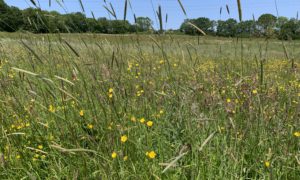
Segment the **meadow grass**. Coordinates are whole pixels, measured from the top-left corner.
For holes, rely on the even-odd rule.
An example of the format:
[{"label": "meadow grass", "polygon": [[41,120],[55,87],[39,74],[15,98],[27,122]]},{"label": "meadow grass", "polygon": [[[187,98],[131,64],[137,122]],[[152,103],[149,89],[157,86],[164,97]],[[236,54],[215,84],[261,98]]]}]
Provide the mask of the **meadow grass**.
[{"label": "meadow grass", "polygon": [[0,179],[170,179],[298,179],[300,175],[300,106],[299,41],[284,42],[284,49],[281,41],[260,39],[244,39],[241,45],[240,39],[230,38],[195,37],[175,35],[120,35],[70,34],[42,35],[0,33],[0,50]]}]

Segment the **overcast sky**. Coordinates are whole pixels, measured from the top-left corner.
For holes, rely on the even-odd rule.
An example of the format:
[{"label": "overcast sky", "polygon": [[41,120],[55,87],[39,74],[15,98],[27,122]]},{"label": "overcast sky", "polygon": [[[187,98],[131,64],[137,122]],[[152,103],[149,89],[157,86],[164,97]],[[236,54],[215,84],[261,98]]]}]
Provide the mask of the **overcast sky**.
[{"label": "overcast sky", "polygon": [[[132,6],[128,10],[127,19],[131,22],[133,22],[133,12],[138,16],[149,16],[154,22],[154,26],[158,28],[158,23],[155,17],[155,12],[160,4],[162,8],[163,14],[168,14],[168,23],[164,25],[167,28],[178,28],[185,18],[207,17],[215,20],[222,19],[226,19],[230,17],[238,19],[238,14],[236,0],[181,0],[187,12],[187,16],[184,15],[177,0],[130,0]],[[252,19],[253,15],[257,19],[262,13],[270,13],[277,15],[275,3],[277,1],[278,11],[280,16],[285,16],[290,18],[295,17],[300,9],[300,0],[241,0],[243,13],[243,20]],[[41,8],[45,10],[55,10],[62,13],[82,11],[80,5],[79,0],[64,0],[63,8],[55,1],[62,1],[60,0],[52,0],[51,7],[49,5],[49,0],[35,0],[38,1]],[[105,17],[109,18],[109,15],[103,6],[105,5],[104,0],[82,0],[85,10],[86,16],[91,17],[91,10],[96,17]],[[115,9],[118,19],[123,19],[124,11],[124,4],[125,0],[106,0],[107,3],[111,3]],[[30,0],[4,0],[7,4],[24,9],[32,6]],[[226,3],[229,7],[230,11],[230,15],[227,14],[226,7]],[[223,12],[220,18],[220,7],[223,7]]]}]

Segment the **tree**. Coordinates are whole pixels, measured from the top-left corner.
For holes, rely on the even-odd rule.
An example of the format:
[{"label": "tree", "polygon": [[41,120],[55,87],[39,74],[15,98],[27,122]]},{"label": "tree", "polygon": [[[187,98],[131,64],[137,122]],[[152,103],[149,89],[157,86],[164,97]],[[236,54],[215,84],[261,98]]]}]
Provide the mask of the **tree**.
[{"label": "tree", "polygon": [[[4,0],[0,0],[0,31],[15,32],[13,31],[23,30],[35,33],[47,33],[68,32],[73,33],[77,32],[108,33],[116,34],[136,32],[136,31],[145,32],[150,32],[149,30],[153,29],[153,21],[148,17],[137,17],[135,24],[131,25],[128,21],[118,20],[109,20],[105,18],[93,19],[95,18],[87,18],[84,14],[79,12],[63,15],[55,11],[44,11],[38,8],[28,8],[24,10],[21,10],[15,7],[11,7],[6,4]],[[296,19],[289,20],[285,17],[280,17],[277,19],[273,14],[264,14],[259,17],[257,22],[254,20],[243,21],[239,23],[234,19],[229,19],[225,21],[213,21],[208,18],[202,17],[194,19],[185,19],[183,23],[181,24],[180,29],[175,31],[171,30],[167,33],[178,33],[178,31],[193,35],[203,35],[194,27],[190,23],[198,27],[207,34],[229,37],[239,36],[240,37],[248,37],[260,35],[264,35],[270,37],[276,33],[280,39],[300,39],[300,22]]]},{"label": "tree", "polygon": [[264,14],[260,16],[258,20],[258,25],[260,26],[261,30],[261,34],[265,35],[266,36],[272,36],[274,32],[274,26],[275,28],[277,18],[274,15],[270,14]]},{"label": "tree", "polygon": [[[45,11],[40,10],[42,9],[30,8],[28,8],[22,11],[23,22],[22,29],[34,33],[48,33],[52,32],[49,30],[51,29],[49,26],[49,12]],[[55,23],[54,21],[53,23]]]},{"label": "tree", "polygon": [[[201,17],[199,19],[198,17],[195,21],[195,25],[205,32],[208,33],[209,33],[213,32],[213,23],[209,18]],[[201,32],[196,31],[199,33]]]},{"label": "tree", "polygon": [[214,30],[214,25],[213,20],[212,22],[209,18],[201,17],[200,18],[194,19],[186,19],[182,25],[181,24],[180,30],[185,33],[188,34],[193,35],[198,34],[198,35],[202,34],[189,24],[189,22],[195,25],[205,32],[206,33],[212,33]]},{"label": "tree", "polygon": [[7,10],[8,8],[9,10],[9,6],[3,1],[5,0],[0,0],[0,10],[1,14],[6,12]]},{"label": "tree", "polygon": [[195,21],[192,19],[185,19],[183,23],[182,23],[180,27],[180,31],[186,33],[184,34],[192,35],[196,35],[196,31],[195,28],[192,27],[189,23],[189,22],[193,23]]},{"label": "tree", "polygon": [[217,30],[217,34],[218,36],[233,37],[236,35],[237,29],[237,24],[238,24],[236,20],[231,18],[225,21],[218,21]]},{"label": "tree", "polygon": [[0,30],[3,31],[13,32],[19,30],[19,29],[22,25],[23,24],[21,11],[18,8],[14,7],[10,7],[2,0],[0,0]]},{"label": "tree", "polygon": [[279,16],[281,17],[278,17],[276,24],[276,28],[278,29],[282,29],[280,28],[285,24],[289,22],[287,21],[289,21],[287,17]]},{"label": "tree", "polygon": [[56,33],[58,32],[63,33],[67,32],[67,29],[65,24],[65,20],[64,16],[59,13],[55,11],[50,11],[52,12],[45,13],[45,15],[43,15],[47,18],[47,22],[48,30],[50,33]]},{"label": "tree", "polygon": [[99,24],[99,29],[97,29],[99,32],[104,33],[108,33],[109,23],[109,21],[104,17],[100,18],[97,19],[97,20]]},{"label": "tree", "polygon": [[250,37],[255,35],[256,29],[256,22],[253,20],[246,20],[248,21],[243,21],[237,24],[236,31],[237,34],[243,37]]},{"label": "tree", "polygon": [[86,16],[83,14],[79,12],[75,13],[73,13],[65,15],[65,23],[67,27],[68,27],[70,32],[87,32],[88,30],[88,26],[86,20]]},{"label": "tree", "polygon": [[41,26],[37,23],[39,22],[37,16],[37,10],[33,8],[28,8],[22,11],[23,21],[24,23],[22,27],[23,30],[35,33],[39,33],[40,32],[39,30],[39,26]]},{"label": "tree", "polygon": [[300,23],[299,21],[295,19],[292,19],[290,20],[286,23],[282,25],[280,31],[279,35],[279,39],[289,40],[296,39],[300,39]]},{"label": "tree", "polygon": [[122,34],[128,32],[129,32],[130,28],[130,23],[128,21],[118,20],[111,20],[113,21],[109,21],[108,26],[108,33],[115,34]]},{"label": "tree", "polygon": [[153,29],[153,21],[148,17],[137,17],[136,20],[135,24],[138,31],[142,31],[143,32],[148,31],[152,29]]},{"label": "tree", "polygon": [[88,29],[87,31],[89,32],[96,33],[100,33],[99,28],[100,30],[99,24],[97,20],[92,18],[87,18],[86,21]]}]

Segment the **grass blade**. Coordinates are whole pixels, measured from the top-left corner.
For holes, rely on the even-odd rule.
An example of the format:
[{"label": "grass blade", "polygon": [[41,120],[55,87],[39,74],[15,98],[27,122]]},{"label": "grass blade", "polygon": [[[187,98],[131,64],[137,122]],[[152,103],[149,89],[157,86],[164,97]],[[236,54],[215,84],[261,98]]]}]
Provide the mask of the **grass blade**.
[{"label": "grass blade", "polygon": [[109,13],[110,14],[116,19],[117,19],[116,15],[114,11],[115,10],[111,10],[106,6],[105,5],[103,6]]},{"label": "grass blade", "polygon": [[84,6],[83,5],[82,0],[79,0],[80,5],[83,12],[85,12]]},{"label": "grass blade", "polygon": [[14,67],[10,68],[16,71],[21,72],[34,76],[38,76],[38,74],[25,70],[18,68]]},{"label": "grass blade", "polygon": [[176,162],[181,159],[181,158],[187,154],[188,154],[189,151],[188,146],[183,146],[183,147],[180,151],[178,156],[172,161],[169,163],[168,164],[164,170],[163,169],[162,173],[165,173],[169,168],[174,167]]},{"label": "grass blade", "polygon": [[242,9],[240,0],[237,0],[238,7],[239,19],[241,23],[242,20]]},{"label": "grass blade", "polygon": [[79,53],[65,40],[63,40],[64,42],[72,51],[77,57],[80,57]]},{"label": "grass blade", "polygon": [[178,2],[182,10],[185,15],[186,17],[187,15],[186,10],[185,9],[181,1],[182,0],[178,0]]},{"label": "grass blade", "polygon": [[112,4],[110,2],[110,6],[115,18],[116,20],[117,18],[117,16]]},{"label": "grass blade", "polygon": [[160,28],[160,32],[163,32],[163,24],[162,15],[161,6],[159,5],[158,9],[157,14],[159,21]]},{"label": "grass blade", "polygon": [[29,50],[43,65],[43,61],[42,60],[36,52],[23,41],[21,41],[25,48]]},{"label": "grass blade", "polygon": [[94,20],[96,20],[96,18],[92,10],[91,13]]},{"label": "grass blade", "polygon": [[36,7],[37,7],[35,0],[30,0],[31,3]]},{"label": "grass blade", "polygon": [[124,11],[124,16],[123,20],[125,21],[126,20],[127,12],[127,7],[128,3],[127,0],[125,0]]},{"label": "grass blade", "polygon": [[195,25],[193,23],[189,22],[187,24],[191,25],[193,27],[197,30],[202,34],[205,36],[207,34],[205,32]]},{"label": "grass blade", "polygon": [[198,150],[201,151],[202,151],[206,144],[214,137],[217,132],[216,130],[215,132],[214,132],[208,136],[208,137],[202,144]]},{"label": "grass blade", "polygon": [[226,5],[226,9],[229,16],[230,14],[230,10],[228,5]]}]

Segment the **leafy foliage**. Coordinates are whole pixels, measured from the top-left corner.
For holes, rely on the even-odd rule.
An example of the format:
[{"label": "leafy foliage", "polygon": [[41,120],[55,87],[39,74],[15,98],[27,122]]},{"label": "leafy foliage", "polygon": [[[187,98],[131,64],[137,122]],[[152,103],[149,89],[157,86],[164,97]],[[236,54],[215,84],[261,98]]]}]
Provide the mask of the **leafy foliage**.
[{"label": "leafy foliage", "polygon": [[221,36],[230,37],[234,37],[236,35],[237,29],[237,21],[234,19],[231,18],[225,21],[218,21],[217,34],[217,35]]},{"label": "leafy foliage", "polygon": [[211,35],[214,31],[214,22],[209,19],[210,18],[201,17],[200,18],[194,19],[186,19],[182,25],[181,24],[180,30],[185,33],[188,34],[192,35],[201,34],[201,33],[187,23],[189,22],[195,25],[205,32],[206,33],[211,33]]},{"label": "leafy foliage", "polygon": [[[55,11],[48,12],[37,8],[28,8],[24,10],[21,10],[16,7],[10,7],[2,0],[0,0],[0,31],[12,32],[19,31],[26,31],[34,33],[84,33],[88,32],[93,33],[103,33],[118,34],[138,32],[143,32],[150,33],[155,32],[153,25],[153,21],[148,17],[135,17],[135,24],[130,24],[125,18],[122,20],[117,20],[113,7],[105,7],[115,19],[111,20],[104,18],[90,18],[79,12],[67,14],[61,14]],[[231,18],[226,20],[215,21],[205,17],[201,17],[194,19],[185,19],[178,30],[167,30],[166,33],[183,33],[189,35],[203,35],[202,31],[204,34],[221,36],[226,37],[274,37],[276,36],[281,39],[299,39],[300,21],[296,19],[289,19],[285,17],[278,17],[278,20],[273,14],[264,14],[259,17],[257,21],[253,20],[249,20],[237,22],[236,20]],[[202,30],[201,31],[194,29],[196,27]],[[163,31],[161,26],[159,31]],[[158,15],[160,15],[158,10]],[[196,26],[191,26],[192,24]]]}]

